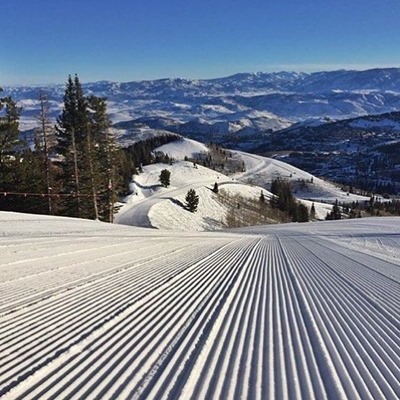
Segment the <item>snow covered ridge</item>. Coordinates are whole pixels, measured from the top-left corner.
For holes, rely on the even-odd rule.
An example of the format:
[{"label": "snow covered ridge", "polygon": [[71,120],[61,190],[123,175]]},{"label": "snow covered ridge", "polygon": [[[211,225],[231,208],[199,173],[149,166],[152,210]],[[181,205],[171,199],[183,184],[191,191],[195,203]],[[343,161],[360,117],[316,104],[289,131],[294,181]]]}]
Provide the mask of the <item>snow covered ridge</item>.
[{"label": "snow covered ridge", "polygon": [[5,399],[75,398],[164,399],[398,399],[400,395],[399,379],[400,373],[400,268],[399,255],[400,241],[399,218],[377,218],[313,224],[296,224],[255,228],[226,233],[183,233],[149,230],[74,219],[15,214],[0,212],[0,344],[0,396]]}]

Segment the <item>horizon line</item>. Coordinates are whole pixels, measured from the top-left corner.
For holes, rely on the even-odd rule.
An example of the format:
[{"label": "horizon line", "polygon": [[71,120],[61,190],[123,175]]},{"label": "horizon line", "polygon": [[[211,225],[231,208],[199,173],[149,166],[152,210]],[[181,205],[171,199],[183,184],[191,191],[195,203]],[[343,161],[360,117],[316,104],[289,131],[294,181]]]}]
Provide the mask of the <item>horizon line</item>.
[{"label": "horizon line", "polygon": [[[378,65],[372,66],[355,64],[346,66],[323,64],[314,64],[302,65],[303,70],[299,69],[300,65],[290,64],[277,66],[276,69],[271,69],[272,66],[261,69],[255,72],[244,71],[231,73],[224,75],[202,78],[194,78],[179,76],[172,76],[166,77],[125,80],[100,79],[88,80],[81,84],[93,84],[102,82],[117,83],[123,83],[144,82],[168,80],[174,80],[205,81],[221,79],[243,74],[251,74],[255,75],[260,74],[270,74],[289,73],[306,74],[310,75],[316,73],[345,71],[350,72],[354,71],[361,72],[383,69],[400,69],[400,66]],[[0,88],[11,87],[47,87],[52,86],[65,85],[65,81],[63,82],[35,83],[24,83],[20,84],[12,83],[0,83]],[[67,75],[76,75],[73,73]]]}]

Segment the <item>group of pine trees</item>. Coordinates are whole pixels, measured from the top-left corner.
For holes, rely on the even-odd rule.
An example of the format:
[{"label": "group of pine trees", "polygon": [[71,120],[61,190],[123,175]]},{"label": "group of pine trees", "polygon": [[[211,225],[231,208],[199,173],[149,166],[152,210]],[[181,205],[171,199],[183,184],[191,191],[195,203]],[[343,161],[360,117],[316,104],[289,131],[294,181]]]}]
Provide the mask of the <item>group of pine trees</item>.
[{"label": "group of pine trees", "polygon": [[[294,222],[309,222],[309,212],[307,206],[301,203],[296,200],[292,193],[291,186],[290,182],[286,180],[278,178],[272,181],[271,186],[271,191],[275,196],[270,199],[271,206],[280,210],[287,213],[290,219]],[[263,197],[263,194],[260,195]],[[262,201],[262,198],[259,199]]]},{"label": "group of pine trees", "polygon": [[0,192],[0,208],[4,210],[51,214],[94,219],[113,222],[114,207],[121,184],[119,176],[122,163],[121,154],[110,128],[110,121],[107,115],[106,99],[100,97],[84,95],[78,76],[69,77],[65,89],[63,109],[55,124],[51,122],[48,102],[43,92],[39,95],[40,108],[33,147],[21,142],[19,128],[20,111],[10,97],[0,99]]}]

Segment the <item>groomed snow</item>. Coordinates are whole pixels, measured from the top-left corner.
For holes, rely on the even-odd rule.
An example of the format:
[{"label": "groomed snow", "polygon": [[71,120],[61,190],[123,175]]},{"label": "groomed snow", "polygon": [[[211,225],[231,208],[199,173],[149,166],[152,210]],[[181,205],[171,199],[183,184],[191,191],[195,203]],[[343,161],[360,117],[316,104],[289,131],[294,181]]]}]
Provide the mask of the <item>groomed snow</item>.
[{"label": "groomed snow", "polygon": [[400,258],[400,218],[376,218],[260,227],[213,233],[168,232],[72,219],[0,212],[0,396],[5,399],[96,398],[121,399],[396,399],[400,398]]}]

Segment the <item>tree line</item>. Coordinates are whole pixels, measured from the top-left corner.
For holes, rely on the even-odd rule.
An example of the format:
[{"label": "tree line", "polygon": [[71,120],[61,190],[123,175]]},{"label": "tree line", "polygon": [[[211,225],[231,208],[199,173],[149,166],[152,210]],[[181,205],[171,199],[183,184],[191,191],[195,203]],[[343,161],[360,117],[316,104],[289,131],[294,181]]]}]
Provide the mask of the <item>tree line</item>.
[{"label": "tree line", "polygon": [[177,138],[159,139],[154,138],[149,141],[143,141],[124,149],[119,148],[111,127],[111,122],[107,114],[107,103],[105,98],[84,95],[79,77],[68,76],[64,94],[62,111],[55,122],[51,120],[49,103],[43,90],[39,95],[40,110],[37,116],[33,143],[22,142],[19,127],[21,110],[11,97],[0,98],[0,206],[1,210],[86,218],[112,222],[117,200],[121,195],[126,194],[133,174],[144,165],[152,162],[151,150],[156,146]]}]

